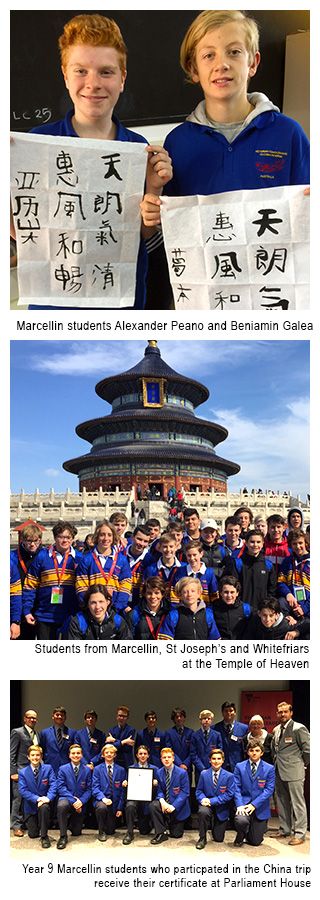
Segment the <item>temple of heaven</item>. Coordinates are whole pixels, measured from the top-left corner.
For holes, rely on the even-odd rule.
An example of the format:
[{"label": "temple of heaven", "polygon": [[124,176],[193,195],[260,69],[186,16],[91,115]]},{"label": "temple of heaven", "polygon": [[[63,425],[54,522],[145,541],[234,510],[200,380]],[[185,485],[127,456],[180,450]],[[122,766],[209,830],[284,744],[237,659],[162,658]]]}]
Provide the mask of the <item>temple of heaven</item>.
[{"label": "temple of heaven", "polygon": [[91,450],[84,455],[64,462],[63,468],[79,476],[79,491],[85,487],[89,491],[119,489],[126,492],[140,484],[142,497],[153,485],[164,499],[172,484],[178,489],[182,486],[188,491],[213,489],[226,493],[228,476],[238,473],[241,467],[216,454],[215,447],[227,438],[228,432],[222,426],[195,416],[194,409],[208,399],[209,391],[204,385],[174,371],[162,358],[156,341],[149,341],[142,359],[132,368],[121,374],[105,378],[96,385],[96,393],[113,406],[110,414],[84,422],[76,427],[76,433],[92,445]]}]

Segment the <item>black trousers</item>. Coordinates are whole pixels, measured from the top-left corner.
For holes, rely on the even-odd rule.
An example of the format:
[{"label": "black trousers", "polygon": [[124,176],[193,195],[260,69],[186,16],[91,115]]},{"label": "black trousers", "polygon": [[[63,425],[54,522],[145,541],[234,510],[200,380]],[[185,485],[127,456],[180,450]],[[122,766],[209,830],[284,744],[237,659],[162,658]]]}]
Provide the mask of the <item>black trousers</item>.
[{"label": "black trousers", "polygon": [[113,809],[113,805],[107,805],[102,801],[98,801],[95,808],[96,817],[99,831],[103,831],[109,834],[114,834],[117,823],[119,826],[121,821],[120,817],[116,817],[115,813]]},{"label": "black trousers", "polygon": [[34,838],[40,837],[46,837],[48,832],[50,817],[50,803],[45,803],[40,806],[35,814],[26,815],[26,823],[29,837]]},{"label": "black trousers", "polygon": [[227,825],[228,819],[224,821],[219,820],[216,811],[213,807],[203,806],[200,805],[198,810],[199,818],[199,836],[201,839],[205,839],[207,830],[211,830],[214,841],[219,842],[223,842]]},{"label": "black trousers", "polygon": [[182,837],[184,830],[184,820],[177,820],[175,813],[163,814],[159,800],[155,800],[150,803],[150,815],[155,832],[156,835],[164,833],[164,832],[169,829],[171,837],[178,838]]},{"label": "black trousers", "polygon": [[246,839],[248,843],[254,846],[258,846],[262,843],[264,834],[267,828],[267,820],[262,820],[258,819],[255,812],[250,815],[235,815],[234,820],[234,825],[238,835]]},{"label": "black trousers", "polygon": [[75,810],[70,802],[67,798],[59,798],[57,806],[57,818],[61,836],[66,836],[67,834],[68,823],[72,834],[75,836],[80,836],[85,816],[85,811],[82,809],[79,813]]},{"label": "black trousers", "polygon": [[62,623],[57,623],[41,622],[37,621],[36,627],[37,639],[40,640],[55,640],[57,637],[57,631]]},{"label": "black trousers", "polygon": [[129,833],[133,833],[136,817],[138,822],[138,826],[140,834],[145,835],[149,834],[151,830],[150,815],[143,812],[144,803],[138,801],[130,800],[126,802],[125,814],[127,829]]}]

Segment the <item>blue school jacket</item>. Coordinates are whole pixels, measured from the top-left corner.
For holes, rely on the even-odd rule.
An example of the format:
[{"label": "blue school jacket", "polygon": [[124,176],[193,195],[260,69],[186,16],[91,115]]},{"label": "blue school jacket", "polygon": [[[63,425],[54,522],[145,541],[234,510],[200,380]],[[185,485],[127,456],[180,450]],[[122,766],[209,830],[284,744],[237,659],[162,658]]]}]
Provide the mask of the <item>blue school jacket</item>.
[{"label": "blue school jacket", "polygon": [[38,812],[37,799],[41,796],[47,796],[51,802],[55,797],[57,792],[57,783],[55,774],[51,765],[40,763],[38,779],[36,781],[31,765],[20,770],[18,781],[19,791],[24,800],[24,810],[27,815],[34,815]]},{"label": "blue school jacket", "polygon": [[160,753],[165,745],[164,737],[164,733],[157,728],[155,730],[155,735],[153,740],[150,739],[148,728],[145,728],[138,732],[135,743],[135,753],[141,744],[147,746],[150,755],[149,758],[149,762],[153,765],[157,766],[161,765]]},{"label": "blue school jacket", "polygon": [[191,738],[190,750],[191,760],[195,767],[198,774],[204,769],[208,769],[210,765],[209,760],[209,755],[212,749],[223,749],[221,734],[211,727],[209,733],[208,739],[206,742],[202,728],[194,732]]},{"label": "blue school jacket", "polygon": [[133,765],[133,750],[134,746],[127,745],[121,746],[121,741],[129,737],[134,739],[136,731],[135,728],[127,724],[125,725],[121,735],[121,737],[119,737],[120,728],[118,724],[110,728],[110,734],[117,739],[112,744],[116,750],[120,751],[120,747],[125,760],[126,767]]},{"label": "blue school jacket", "polygon": [[228,738],[224,725],[224,721],[221,721],[215,724],[215,730],[221,734],[223,749],[225,756],[223,767],[229,769],[233,772],[236,764],[244,759],[243,745],[242,740],[244,736],[248,733],[248,726],[235,720],[232,735],[232,736]]},{"label": "blue school jacket", "polygon": [[91,769],[81,759],[78,776],[76,778],[71,761],[67,764],[60,767],[57,779],[57,789],[58,797],[68,799],[72,805],[77,797],[82,800],[83,808],[90,798],[92,793],[92,776]]},{"label": "blue school jacket", "polygon": [[[83,558],[82,554],[77,551],[72,550],[68,557],[66,567],[60,585],[63,589],[62,604],[51,604],[51,596],[52,588],[56,588],[58,584],[55,566],[53,557],[47,548],[43,548],[33,559],[27,573],[24,583],[22,594],[22,609],[24,616],[32,612],[39,622],[55,623],[60,624],[67,618],[74,615],[78,608],[75,586],[77,566]],[[61,577],[63,561],[57,566]]]},{"label": "blue school jacket", "polygon": [[201,772],[196,792],[196,797],[200,805],[202,800],[206,798],[210,800],[211,807],[216,811],[217,816],[220,821],[226,821],[229,814],[229,806],[230,802],[233,798],[234,790],[234,779],[232,774],[221,767],[216,787],[214,787],[213,778],[213,771],[211,767],[209,769]]},{"label": "blue school jacket", "polygon": [[[198,572],[197,576],[201,583],[202,587],[202,593],[201,595],[206,604],[214,602],[219,596],[218,582],[215,574],[212,568],[207,567],[204,573]],[[194,577],[188,570],[188,564],[180,566],[180,578],[187,577]],[[181,602],[178,599],[177,602]]]},{"label": "blue school jacket", "polygon": [[184,763],[191,772],[192,761],[191,763],[190,749],[191,737],[195,731],[188,727],[184,726],[184,731],[181,738],[175,726],[165,732],[164,742],[164,746],[172,749],[175,755],[175,764],[179,766]]},{"label": "blue school jacket", "polygon": [[[115,547],[112,547],[112,553],[106,559],[105,565],[103,569],[107,577],[112,568],[114,554],[117,552],[117,559],[108,583],[101,572],[92,551],[83,556],[77,569],[76,586],[77,597],[81,604],[86,590],[94,584],[105,584],[112,595],[112,603],[116,611],[120,612],[128,606],[131,594],[131,576],[129,564],[121,552],[118,552]],[[93,549],[97,554],[97,547]]]},{"label": "blue school jacket", "polygon": [[74,739],[74,743],[80,745],[83,753],[83,758],[86,763],[91,763],[95,766],[101,763],[102,760],[101,755],[101,751],[106,742],[106,736],[104,732],[96,728],[93,730],[92,739],[89,739],[88,731],[86,727],[75,733]]},{"label": "blue school jacket", "polygon": [[62,728],[63,736],[62,743],[60,749],[55,731],[55,727],[52,726],[41,731],[39,739],[40,745],[43,751],[44,762],[50,764],[57,775],[60,766],[69,763],[69,751],[70,747],[75,741],[75,730],[65,726]]},{"label": "blue school jacket", "polygon": [[[92,794],[94,798],[94,806],[96,806],[97,802],[105,797],[111,798],[110,782],[105,762],[103,759],[103,763],[95,768],[92,774]],[[121,784],[126,778],[126,770],[115,763],[113,765],[113,802],[112,806],[114,814],[118,811],[122,811],[125,804],[125,789]]]},{"label": "blue school jacket", "polygon": [[[187,819],[191,812],[189,803],[190,787],[188,773],[174,764],[170,782],[169,791],[169,803],[175,807],[175,816],[179,821]],[[165,799],[166,793],[166,770],[163,766],[158,772],[158,786],[156,799],[162,798]]]},{"label": "blue school jacket", "polygon": [[274,791],[275,783],[275,771],[274,766],[267,763],[261,759],[256,774],[252,778],[250,759],[236,765],[234,772],[234,798],[236,807],[252,803],[255,808],[255,812],[258,819],[268,819],[271,815],[269,800]]}]

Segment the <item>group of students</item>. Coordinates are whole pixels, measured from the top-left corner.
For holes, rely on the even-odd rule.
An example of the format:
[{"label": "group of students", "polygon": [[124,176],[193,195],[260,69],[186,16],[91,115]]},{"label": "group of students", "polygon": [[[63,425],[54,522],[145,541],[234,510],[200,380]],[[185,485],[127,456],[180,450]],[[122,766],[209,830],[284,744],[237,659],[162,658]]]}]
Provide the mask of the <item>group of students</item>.
[{"label": "group of students", "polygon": [[162,534],[159,519],[149,519],[145,525],[137,525],[132,534],[127,531],[128,521],[123,513],[116,513],[98,525],[94,534],[87,536],[85,543],[75,542],[76,528],[68,522],[61,522],[53,527],[54,544],[48,548],[42,547],[40,526],[25,525],[17,550],[11,551],[11,638],[33,639],[96,640],[122,639],[179,640],[308,639],[310,635],[310,571],[309,530],[303,531],[303,511],[297,507],[290,508],[287,522],[278,514],[254,520],[250,507],[239,507],[234,516],[226,517],[224,534],[220,537],[215,519],[208,518],[201,520],[195,507],[184,509],[184,523],[170,521]]},{"label": "group of students", "polygon": [[[263,718],[258,714],[252,716],[248,725],[236,721],[236,705],[228,700],[221,705],[222,720],[213,726],[214,713],[206,708],[199,713],[200,729],[194,730],[185,725],[186,711],[181,707],[174,707],[171,713],[172,726],[164,732],[158,729],[156,711],[148,710],[145,714],[145,727],[136,733],[136,729],[128,723],[130,709],[123,705],[117,707],[115,724],[106,733],[97,728],[97,712],[92,708],[84,713],[85,727],[77,731],[66,726],[66,711],[64,707],[55,707],[52,715],[53,725],[38,734],[36,730],[37,715],[32,709],[25,713],[23,728],[13,729],[11,736],[11,774],[16,788],[15,805],[12,810],[12,825],[15,836],[22,837],[26,828],[30,838],[41,837],[42,847],[50,847],[48,828],[57,824],[61,832],[56,849],[64,849],[68,841],[68,827],[73,836],[80,836],[83,826],[98,829],[98,840],[104,842],[121,824],[127,828],[121,844],[125,846],[133,843],[135,827],[145,836],[155,831],[150,844],[157,845],[171,837],[181,839],[185,827],[192,829],[191,813],[197,811],[199,832],[196,849],[204,849],[210,829],[214,841],[223,842],[228,821],[236,833],[234,844],[240,847],[244,840],[255,846],[262,842],[270,813],[270,802],[275,786],[275,770],[274,763],[279,737],[275,730],[273,735],[265,731]],[[153,768],[152,782],[141,799],[127,798],[128,772],[131,768]],[[288,723],[292,716],[292,707],[284,701],[277,705],[278,721]],[[307,763],[308,733],[304,726],[299,726],[303,731],[303,755]],[[290,834],[290,844],[302,843]],[[23,741],[26,759],[23,765]]]},{"label": "group of students", "polygon": [[[152,256],[164,254],[160,228],[161,191],[171,196],[206,195],[238,190],[309,184],[309,142],[300,125],[282,114],[266,95],[258,92],[248,93],[248,83],[255,74],[260,62],[258,25],[254,20],[237,10],[219,11],[201,11],[191,24],[181,46],[181,65],[189,81],[202,87],[204,98],[183,124],[178,126],[167,136],[164,146],[148,146],[143,136],[123,127],[114,113],[114,108],[125,87],[126,73],[126,47],[116,22],[98,14],[80,14],[67,22],[59,41],[63,78],[73,105],[64,119],[31,129],[35,134],[145,143],[147,153],[145,195],[141,205],[142,221],[140,247],[137,264],[135,308],[144,308],[146,301],[146,276],[149,256],[149,283],[159,281],[159,263],[152,264]],[[157,308],[170,307],[171,297],[166,266],[164,261],[163,291],[157,291],[157,284],[153,284],[153,293],[157,295]],[[10,231],[15,235],[14,215]]]}]

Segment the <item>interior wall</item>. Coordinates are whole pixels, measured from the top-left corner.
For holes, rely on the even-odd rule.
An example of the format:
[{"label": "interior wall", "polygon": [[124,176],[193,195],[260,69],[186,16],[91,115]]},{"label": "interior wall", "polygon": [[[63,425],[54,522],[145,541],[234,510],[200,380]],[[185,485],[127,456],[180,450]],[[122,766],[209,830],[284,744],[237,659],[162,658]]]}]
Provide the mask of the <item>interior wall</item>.
[{"label": "interior wall", "polygon": [[[89,708],[95,708],[98,714],[98,726],[103,730],[107,730],[115,724],[115,708],[122,703],[130,707],[130,722],[138,730],[145,726],[144,715],[147,710],[154,709],[158,717],[158,726],[161,731],[171,727],[170,714],[173,706],[182,706],[187,712],[187,725],[195,729],[199,727],[199,712],[206,707],[214,712],[216,721],[221,720],[221,704],[227,699],[235,702],[240,717],[242,691],[286,691],[290,689],[290,682],[285,680],[230,680],[222,681],[206,680],[193,682],[189,681],[150,681],[148,672],[146,669],[146,681],[97,681],[93,680],[79,681],[55,681],[43,680],[22,682],[21,699],[21,722],[25,710],[34,707],[38,714],[38,731],[53,724],[51,718],[54,707],[60,705],[65,706],[67,713],[67,725],[76,729],[84,726],[83,713]],[[252,710],[253,715],[260,710]]]}]

